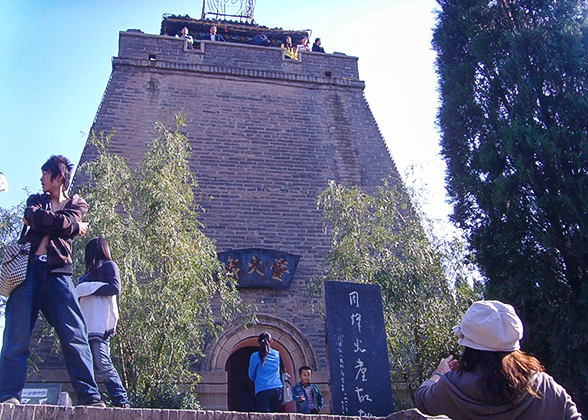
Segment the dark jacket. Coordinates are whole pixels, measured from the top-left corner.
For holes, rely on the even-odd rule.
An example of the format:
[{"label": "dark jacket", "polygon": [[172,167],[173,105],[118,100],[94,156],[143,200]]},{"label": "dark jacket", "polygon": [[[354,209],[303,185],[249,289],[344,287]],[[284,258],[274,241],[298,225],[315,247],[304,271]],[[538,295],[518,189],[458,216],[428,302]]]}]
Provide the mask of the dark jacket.
[{"label": "dark jacket", "polygon": [[107,283],[96,291],[93,294],[97,296],[106,296],[119,295],[121,290],[119,269],[117,265],[114,261],[100,261],[98,264],[96,269],[90,271],[78,278],[77,283],[79,284],[85,282],[96,282]]},{"label": "dark jacket", "polygon": [[120,276],[117,264],[114,261],[106,260],[98,263],[96,269],[90,271],[78,278],[76,291],[80,297],[80,304],[87,326],[89,340],[108,340],[109,337],[114,334],[119,317],[119,311],[115,296],[120,294]]},{"label": "dark jacket", "polygon": [[[217,33],[215,36],[215,41],[218,42],[226,42],[226,41],[223,35]],[[201,40],[205,40],[212,41],[210,33]]]},{"label": "dark jacket", "polygon": [[[300,381],[292,388],[292,392],[293,398],[296,402],[297,409],[297,413],[310,414],[310,410],[308,405],[306,396],[304,390],[304,386]],[[320,412],[324,405],[323,402],[323,398],[322,394],[316,385],[309,383],[310,386],[312,386],[313,395],[316,405],[318,411]],[[300,401],[302,396],[305,396],[304,401]]]},{"label": "dark jacket", "polygon": [[325,53],[325,51],[323,47],[322,46],[318,46],[316,43],[312,45],[312,51],[315,52]]},{"label": "dark jacket", "polygon": [[68,199],[63,209],[55,212],[51,211],[49,194],[32,194],[27,200],[27,206],[25,210],[24,217],[30,227],[20,243],[31,242],[31,255],[35,254],[44,236],[49,235],[47,247],[47,258],[46,267],[49,272],[72,275],[73,266],[71,254],[73,238],[79,234],[79,224],[83,219],[88,210],[88,205],[80,196],[74,195]]}]

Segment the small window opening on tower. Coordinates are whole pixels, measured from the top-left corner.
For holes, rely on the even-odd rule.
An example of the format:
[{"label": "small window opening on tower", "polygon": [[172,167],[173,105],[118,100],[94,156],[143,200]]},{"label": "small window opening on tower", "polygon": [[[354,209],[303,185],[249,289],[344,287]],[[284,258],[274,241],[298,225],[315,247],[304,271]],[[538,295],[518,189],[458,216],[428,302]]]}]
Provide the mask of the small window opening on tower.
[{"label": "small window opening on tower", "polygon": [[150,61],[155,61],[156,59],[156,54],[149,54],[148,57]]}]

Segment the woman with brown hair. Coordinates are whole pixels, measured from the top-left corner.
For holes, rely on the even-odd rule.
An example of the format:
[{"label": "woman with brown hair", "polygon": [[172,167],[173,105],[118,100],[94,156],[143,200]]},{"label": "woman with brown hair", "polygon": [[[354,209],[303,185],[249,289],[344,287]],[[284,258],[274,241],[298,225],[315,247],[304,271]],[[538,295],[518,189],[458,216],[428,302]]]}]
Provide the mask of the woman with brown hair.
[{"label": "woman with brown hair", "polygon": [[430,379],[424,382],[415,394],[415,405],[421,412],[431,415],[445,415],[453,420],[488,419],[510,420],[563,419],[583,419],[575,404],[562,386],[556,383],[552,377],[545,373],[543,366],[536,358],[521,351],[519,341],[523,336],[523,326],[513,307],[498,301],[480,301],[474,303],[465,314],[460,326],[454,328],[454,332],[459,338],[459,344],[465,347],[461,360],[457,363],[452,356],[442,360]]}]

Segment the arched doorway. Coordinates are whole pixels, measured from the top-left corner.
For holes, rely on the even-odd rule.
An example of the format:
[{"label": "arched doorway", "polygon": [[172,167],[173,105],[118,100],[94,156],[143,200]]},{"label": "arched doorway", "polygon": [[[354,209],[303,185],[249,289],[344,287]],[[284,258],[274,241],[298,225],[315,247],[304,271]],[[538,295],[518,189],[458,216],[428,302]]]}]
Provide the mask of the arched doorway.
[{"label": "arched doorway", "polygon": [[[308,365],[316,372],[318,364],[316,357],[310,344],[302,332],[291,322],[278,317],[265,314],[257,314],[258,323],[253,325],[242,319],[237,319],[225,328],[223,333],[208,343],[205,352],[206,356],[200,372],[204,379],[200,384],[199,395],[208,399],[205,406],[220,410],[229,410],[240,405],[237,397],[241,384],[239,378],[248,377],[247,373],[250,355],[259,349],[257,338],[262,331],[269,331],[273,338],[273,348],[279,351],[288,372],[291,376],[291,384],[298,382],[297,369],[303,365]],[[296,412],[295,402],[291,402],[285,408],[287,412]],[[237,350],[250,346],[251,350],[236,355]],[[229,362],[229,358],[236,354],[235,359]],[[236,383],[231,379],[234,375]],[[327,383],[328,378],[322,382]]]},{"label": "arched doorway", "polygon": [[229,411],[250,412],[256,411],[254,383],[248,378],[248,372],[249,360],[251,356],[259,348],[253,347],[244,347],[234,351],[227,360],[226,370],[228,375],[228,384],[227,401]]},{"label": "arched doorway", "polygon": [[[254,385],[248,376],[249,361],[252,354],[260,349],[257,341],[257,337],[250,337],[238,343],[233,349],[227,360],[225,367],[227,374],[227,401],[229,411],[247,411],[251,412],[256,410]],[[278,341],[274,339],[272,343],[272,347],[279,352],[286,372],[290,375],[290,381],[293,386],[296,382],[297,376],[294,375],[294,364],[291,356],[287,349]],[[295,402],[292,402],[281,406],[281,412],[296,412]]]}]

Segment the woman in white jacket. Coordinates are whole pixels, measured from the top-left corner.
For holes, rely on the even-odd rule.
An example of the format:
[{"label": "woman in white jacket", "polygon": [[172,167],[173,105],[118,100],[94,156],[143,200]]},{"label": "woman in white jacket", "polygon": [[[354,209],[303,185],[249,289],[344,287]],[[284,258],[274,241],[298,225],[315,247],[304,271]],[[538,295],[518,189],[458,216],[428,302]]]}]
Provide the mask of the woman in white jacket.
[{"label": "woman in white jacket", "polygon": [[97,379],[102,378],[112,401],[115,406],[126,408],[130,407],[126,391],[116,370],[113,365],[110,355],[109,337],[114,334],[119,315],[116,296],[120,294],[120,276],[117,264],[112,260],[108,243],[104,238],[98,237],[90,240],[86,246],[85,251],[86,274],[79,278],[76,290],[80,299],[80,304],[87,326],[89,343],[92,351],[94,369]]}]

